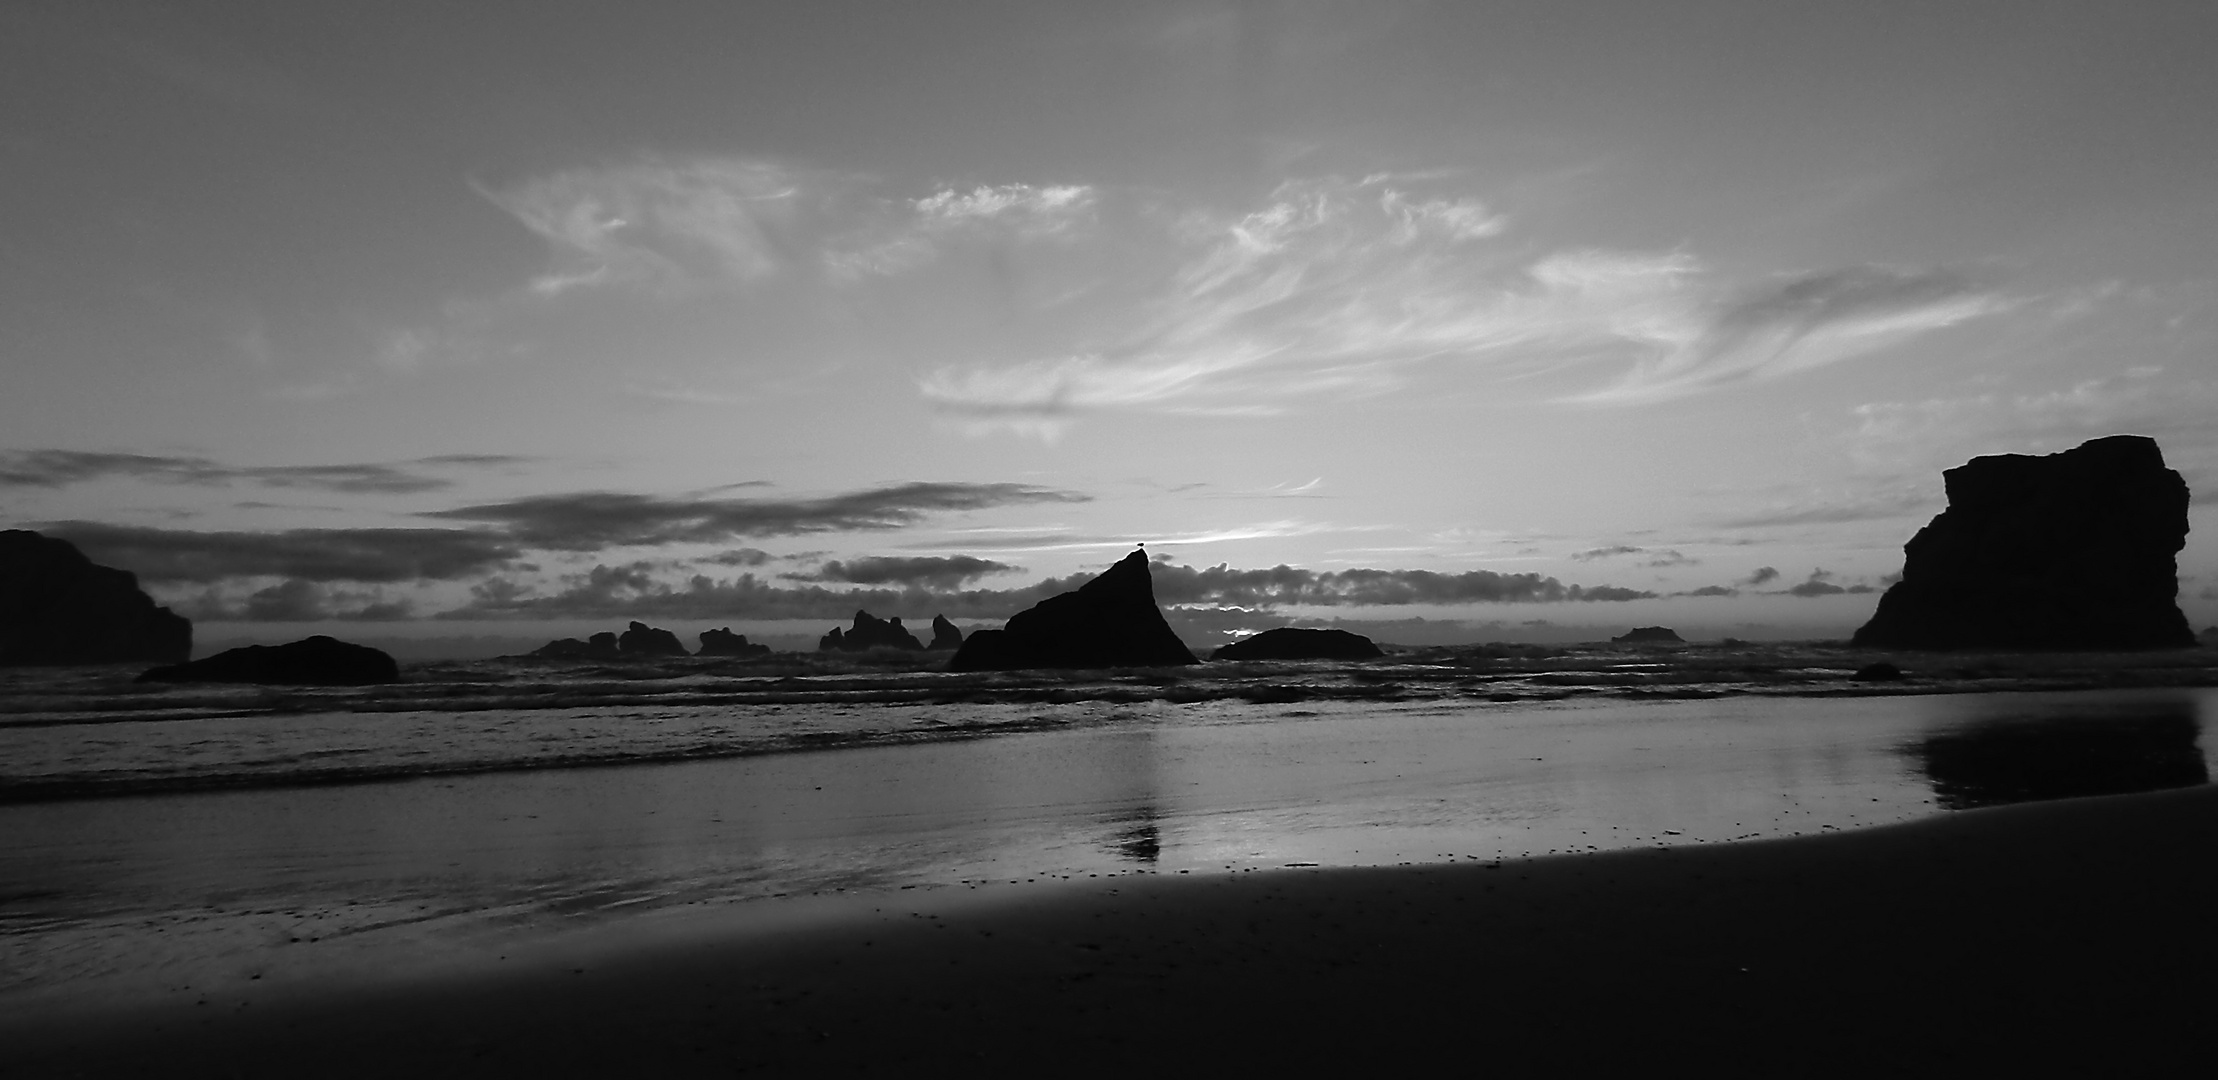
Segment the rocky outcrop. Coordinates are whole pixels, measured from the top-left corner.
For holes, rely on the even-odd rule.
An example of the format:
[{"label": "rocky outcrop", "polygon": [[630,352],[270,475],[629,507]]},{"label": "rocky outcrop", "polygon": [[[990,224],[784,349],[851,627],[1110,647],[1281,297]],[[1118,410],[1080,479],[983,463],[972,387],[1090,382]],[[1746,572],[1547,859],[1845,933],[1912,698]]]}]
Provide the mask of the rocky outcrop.
[{"label": "rocky outcrop", "polygon": [[399,681],[398,666],[391,656],[380,650],[319,635],[282,645],[234,648],[200,660],[151,669],[139,675],[138,682],[227,682],[284,685],[366,685]]},{"label": "rocky outcrop", "polygon": [[1671,628],[1658,626],[1636,628],[1623,635],[1611,638],[1611,643],[1618,644],[1685,644],[1684,640]]},{"label": "rocky outcrop", "polygon": [[0,530],[0,665],[130,662],[181,662],[191,653],[191,624],[187,619],[159,606],[138,587],[136,577],[128,571],[97,565],[66,541],[25,530]]},{"label": "rocky outcrop", "polygon": [[699,636],[700,646],[696,656],[749,657],[768,655],[772,650],[766,645],[750,643],[744,635],[732,633],[728,627],[703,631]]},{"label": "rocky outcrop", "polygon": [[640,658],[660,656],[688,656],[688,652],[674,633],[664,629],[652,627],[637,621],[632,621],[618,639],[618,647],[621,654],[628,658]]},{"label": "rocky outcrop", "polygon": [[963,634],[954,624],[942,615],[935,615],[932,625],[933,637],[927,648],[931,651],[951,651],[959,648],[963,640]]},{"label": "rocky outcrop", "polygon": [[922,652],[925,646],[903,627],[901,617],[882,620],[863,610],[858,610],[855,614],[852,627],[844,633],[836,627],[820,640],[819,651],[839,651],[860,652],[876,647],[887,647]]},{"label": "rocky outcrop", "polygon": [[1876,662],[1862,667],[1852,674],[1851,679],[1855,681],[1877,682],[1896,681],[1903,681],[1906,677],[1905,673],[1896,665],[1886,662]]},{"label": "rocky outcrop", "polygon": [[1078,589],[1051,597],[1012,617],[1003,629],[972,631],[950,662],[951,671],[1189,665],[1198,661],[1171,630],[1154,600],[1150,567],[1144,551],[1136,551]]},{"label": "rocky outcrop", "polygon": [[2179,473],[2168,468],[2154,439],[2122,435],[2097,439],[2056,455],[1986,455],[1944,473],[1949,506],[1906,543],[1902,578],[1882,595],[1874,616],[1854,635],[1854,645],[1886,648],[2131,649],[2193,646],[2196,640],[2177,604],[2177,554],[2185,544],[2189,491]]},{"label": "rocky outcrop", "polygon": [[1327,629],[1277,628],[1259,633],[1215,650],[1209,658],[1216,661],[1334,659],[1356,660],[1381,657],[1383,653],[1369,638],[1342,630]]},{"label": "rocky outcrop", "polygon": [[621,657],[617,635],[610,632],[592,634],[590,639],[583,641],[573,638],[557,639],[527,655],[539,658],[575,660],[613,660]]}]

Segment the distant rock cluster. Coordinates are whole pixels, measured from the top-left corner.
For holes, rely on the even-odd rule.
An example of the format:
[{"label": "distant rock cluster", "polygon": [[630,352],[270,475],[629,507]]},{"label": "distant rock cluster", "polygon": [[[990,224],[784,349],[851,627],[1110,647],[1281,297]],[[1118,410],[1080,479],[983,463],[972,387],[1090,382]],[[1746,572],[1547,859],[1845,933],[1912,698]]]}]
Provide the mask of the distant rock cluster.
[{"label": "distant rock cluster", "polygon": [[1197,661],[1168,625],[1153,597],[1151,569],[1144,551],[1135,551],[1078,589],[1053,596],[1013,616],[1002,629],[972,631],[948,665],[951,671],[1192,665]]},{"label": "distant rock cluster", "polygon": [[[603,632],[594,634],[585,640],[572,638],[556,639],[527,655],[537,658],[569,660],[617,660],[691,656],[675,633],[632,620],[623,633]],[[769,647],[748,643],[743,635],[734,634],[727,628],[705,631],[700,636],[702,656],[751,656],[768,654]]]},{"label": "distant rock cluster", "polygon": [[2092,440],[2070,450],[2045,456],[2001,455],[1980,457],[1944,473],[1949,506],[1906,543],[1902,578],[1882,595],[1876,613],[1853,637],[1857,646],[1922,649],[2143,649],[2193,646],[2196,638],[2177,604],[2177,554],[2185,545],[2189,491],[2180,473],[2167,468],[2157,443],[2148,437],[2121,435]]},{"label": "distant rock cluster", "polygon": [[1685,644],[1684,639],[1671,628],[1660,626],[1638,627],[1611,639],[1612,644]]},{"label": "distant rock cluster", "polygon": [[1209,659],[1216,661],[1293,660],[1318,659],[1359,660],[1381,657],[1383,653],[1371,639],[1344,630],[1332,629],[1276,628],[1259,633],[1215,650]]},{"label": "distant rock cluster", "polygon": [[69,542],[26,530],[0,530],[0,666],[11,665],[143,662],[170,663],[186,660],[191,653],[192,629],[189,620],[155,603],[139,586],[132,572],[94,564]]},{"label": "distant rock cluster", "polygon": [[880,619],[863,610],[858,610],[853,617],[852,626],[844,632],[836,626],[819,641],[819,650],[857,652],[880,647],[924,652],[925,645],[903,627],[901,618]]}]

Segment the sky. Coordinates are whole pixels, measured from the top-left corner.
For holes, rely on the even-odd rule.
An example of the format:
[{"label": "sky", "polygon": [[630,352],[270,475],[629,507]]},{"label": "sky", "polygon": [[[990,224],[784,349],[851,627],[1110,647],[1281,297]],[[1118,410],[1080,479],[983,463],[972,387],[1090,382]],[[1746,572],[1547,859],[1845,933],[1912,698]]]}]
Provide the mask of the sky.
[{"label": "sky", "polygon": [[[15,3],[0,7],[0,524],[64,535],[194,619],[200,640],[543,638],[644,622],[814,637],[855,610],[986,626],[1146,545],[1174,625],[1198,645],[1267,625],[1348,625],[1399,642],[1587,639],[1660,623],[1697,637],[1843,637],[1868,616],[1911,535],[1945,505],[1940,471],[1983,453],[2051,453],[2111,432],[2150,434],[2198,495],[2218,488],[2218,34],[2218,8],[2205,3],[839,3]],[[2197,627],[2218,621],[2218,514],[2199,496],[2181,563],[2181,604]]]}]

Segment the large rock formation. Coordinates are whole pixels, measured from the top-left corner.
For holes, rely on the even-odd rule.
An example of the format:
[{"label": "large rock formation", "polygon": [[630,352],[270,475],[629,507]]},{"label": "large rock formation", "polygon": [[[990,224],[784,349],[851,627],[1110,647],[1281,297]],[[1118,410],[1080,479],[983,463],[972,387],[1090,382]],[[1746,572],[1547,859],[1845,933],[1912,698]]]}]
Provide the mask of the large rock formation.
[{"label": "large rock formation", "polygon": [[362,685],[398,681],[398,664],[384,651],[319,635],[282,645],[238,647],[201,660],[151,669],[138,676],[139,682],[228,682],[294,685]]},{"label": "large rock formation", "polygon": [[963,634],[954,624],[942,615],[935,615],[932,626],[933,636],[927,648],[932,651],[951,651],[959,648],[963,640]]},{"label": "large rock formation", "polygon": [[191,624],[187,619],[159,606],[140,589],[132,572],[96,565],[66,541],[23,530],[0,531],[0,665],[135,662],[179,662],[191,653]]},{"label": "large rock formation", "polygon": [[674,633],[665,629],[652,627],[637,621],[632,621],[618,639],[618,647],[622,655],[628,658],[660,656],[688,656],[688,652]]},{"label": "large rock formation", "polygon": [[1154,601],[1149,564],[1144,551],[1136,551],[1078,589],[1051,597],[1012,617],[1004,629],[972,631],[950,662],[951,671],[1189,665],[1198,662],[1169,627]]},{"label": "large rock formation", "polygon": [[1617,644],[1684,644],[1684,640],[1671,628],[1658,626],[1636,628],[1623,635],[1612,637],[1611,642]]},{"label": "large rock formation", "polygon": [[1224,661],[1322,659],[1368,659],[1383,656],[1383,652],[1367,637],[1336,629],[1275,628],[1219,648],[1212,653],[1210,659]]},{"label": "large rock formation", "polygon": [[888,647],[921,652],[925,646],[903,627],[901,618],[897,616],[887,620],[881,620],[864,610],[858,610],[855,614],[852,627],[844,633],[836,627],[820,640],[819,651],[841,651],[860,652],[875,647]]},{"label": "large rock formation", "polygon": [[696,655],[703,656],[748,657],[766,655],[773,651],[766,645],[750,643],[744,635],[732,633],[728,627],[703,631],[699,634],[700,647]]},{"label": "large rock formation", "polygon": [[1980,457],[1944,473],[1949,507],[1908,541],[1902,579],[1883,594],[1874,617],[1853,636],[1857,646],[1900,648],[2130,649],[2192,646],[2196,640],[2177,604],[2176,554],[2185,544],[2189,491],[2180,475],[2166,466],[2154,439],[2119,435],[2093,440],[2071,450],[2046,456],[2004,455]]}]

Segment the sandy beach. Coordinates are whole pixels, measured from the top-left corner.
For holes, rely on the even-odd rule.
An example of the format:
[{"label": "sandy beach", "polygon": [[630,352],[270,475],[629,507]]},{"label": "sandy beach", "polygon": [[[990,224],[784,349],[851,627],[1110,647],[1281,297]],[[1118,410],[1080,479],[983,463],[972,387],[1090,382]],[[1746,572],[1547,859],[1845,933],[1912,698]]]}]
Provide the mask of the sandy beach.
[{"label": "sandy beach", "polygon": [[1232,1067],[1554,1069],[1677,1062],[1717,1069],[1807,1072],[1984,1070],[2006,1062],[2148,1064],[2195,1047],[2214,979],[2218,792],[2208,788],[2006,806],[1829,836],[1445,866],[1116,877],[789,901],[689,917],[685,912],[440,976],[311,985],[0,1024],[9,1075],[329,1075],[866,1073],[944,1064],[1071,1073]]}]

